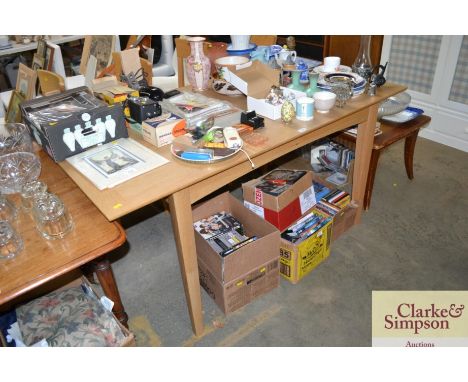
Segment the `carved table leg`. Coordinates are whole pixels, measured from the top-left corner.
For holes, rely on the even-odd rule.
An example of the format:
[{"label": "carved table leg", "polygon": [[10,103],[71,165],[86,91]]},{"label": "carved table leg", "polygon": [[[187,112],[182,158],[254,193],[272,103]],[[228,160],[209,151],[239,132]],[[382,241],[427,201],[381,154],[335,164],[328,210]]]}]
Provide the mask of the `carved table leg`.
[{"label": "carved table leg", "polygon": [[370,206],[371,197],[372,195],[375,177],[379,159],[380,155],[380,150],[372,150],[370,162],[368,175],[365,194],[363,209],[368,210]]},{"label": "carved table leg", "polygon": [[405,166],[408,178],[413,180],[413,159],[415,147],[418,135],[419,130],[416,130],[415,132],[408,136],[405,140],[405,147],[404,151],[405,161]]},{"label": "carved table leg", "polygon": [[106,296],[114,302],[113,312],[117,318],[124,326],[128,328],[128,316],[124,309],[115,279],[110,263],[106,256],[103,256],[98,259],[92,262],[92,266],[97,276],[103,290]]}]

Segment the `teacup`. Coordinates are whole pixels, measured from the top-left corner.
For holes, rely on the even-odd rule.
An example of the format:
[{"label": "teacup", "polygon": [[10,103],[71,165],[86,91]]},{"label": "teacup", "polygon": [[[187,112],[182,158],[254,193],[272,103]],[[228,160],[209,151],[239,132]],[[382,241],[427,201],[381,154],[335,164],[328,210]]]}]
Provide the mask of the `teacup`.
[{"label": "teacup", "polygon": [[323,71],[327,73],[336,72],[339,68],[341,61],[340,57],[334,56],[329,56],[324,58],[324,62]]},{"label": "teacup", "polygon": [[250,35],[230,35],[231,39],[232,50],[244,50],[249,48],[250,39]]}]

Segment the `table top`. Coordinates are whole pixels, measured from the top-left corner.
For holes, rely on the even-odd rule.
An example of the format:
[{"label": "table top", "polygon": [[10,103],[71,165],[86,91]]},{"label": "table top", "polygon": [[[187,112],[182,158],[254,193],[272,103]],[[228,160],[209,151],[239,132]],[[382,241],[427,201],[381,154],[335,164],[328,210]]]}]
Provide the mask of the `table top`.
[{"label": "table top", "polygon": [[[23,52],[37,49],[37,42],[32,42],[27,44],[17,43],[10,40],[12,47],[4,50],[0,50],[0,56],[5,56],[19,53]],[[50,41],[54,43],[59,44],[69,42],[81,39],[85,37],[84,35],[52,35]]]},{"label": "table top", "polygon": [[[49,191],[59,195],[70,212],[75,225],[73,230],[65,238],[57,240],[46,240],[38,233],[31,215],[20,208],[14,227],[23,239],[25,249],[14,258],[9,260],[0,260],[0,305],[44,283],[68,272],[101,256],[124,243],[126,236],[121,226],[117,223],[110,223],[58,165],[51,160],[46,153],[41,150],[36,153],[40,156],[42,167],[40,179],[47,184]],[[7,196],[15,201],[16,207],[20,205],[19,195]]]},{"label": "table top", "polygon": [[[431,121],[431,117],[424,115],[420,115],[414,119],[403,123],[390,122],[386,121],[382,121],[380,126],[382,133],[374,137],[373,150],[379,150],[407,137],[416,131],[426,126]],[[347,141],[356,142],[356,136],[344,133],[339,136]]]},{"label": "table top", "polygon": [[[100,191],[84,176],[65,161],[58,163],[77,184],[107,218],[112,221],[129,213],[181,190],[203,182],[205,188],[202,194],[198,187],[190,190],[192,201],[198,200],[196,193],[203,196],[225,184],[252,170],[245,154],[241,152],[226,160],[210,164],[201,164],[189,163],[176,158],[170,153],[170,146],[158,148],[146,142],[131,132],[131,136],[143,144],[169,160],[169,163],[127,181],[113,188]],[[367,121],[368,107],[381,102],[385,99],[406,89],[404,86],[389,83],[378,89],[377,96],[362,95],[352,99],[342,108],[334,108],[327,114],[316,113],[312,121],[306,122],[295,120],[286,126],[279,120],[274,121],[265,118],[265,128],[256,130],[260,134],[265,136],[269,139],[263,146],[255,147],[247,144],[243,147],[258,167],[307,143],[338,131],[357,123]],[[204,95],[225,100],[244,110],[246,106],[246,100],[245,96],[231,97],[226,97],[212,91],[206,91]]]}]

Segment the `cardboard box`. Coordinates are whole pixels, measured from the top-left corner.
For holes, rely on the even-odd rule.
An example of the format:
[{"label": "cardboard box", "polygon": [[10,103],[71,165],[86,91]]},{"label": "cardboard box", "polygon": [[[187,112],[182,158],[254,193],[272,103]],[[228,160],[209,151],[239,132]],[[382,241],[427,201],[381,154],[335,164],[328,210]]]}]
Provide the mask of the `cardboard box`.
[{"label": "cardboard box", "polygon": [[351,202],[351,203],[339,212],[333,217],[332,236],[332,242],[336,240],[344,233],[353,226],[358,207],[355,203]]},{"label": "cardboard box", "polygon": [[292,222],[298,219],[316,203],[315,196],[312,184],[312,172],[308,171],[301,178],[278,196],[271,195],[262,191],[256,187],[262,180],[262,178],[255,179],[243,184],[242,183],[244,201],[244,205],[255,213],[275,226],[281,231],[287,228]]},{"label": "cardboard box", "polygon": [[[281,109],[282,105],[272,105],[266,102],[265,98],[268,94],[272,85],[279,85],[280,72],[258,61],[250,61],[245,64],[239,65],[232,69],[223,68],[223,78],[239,89],[242,92],[247,95],[247,110],[254,110],[259,114],[270,119],[275,120],[281,118]],[[282,87],[284,95],[293,94],[297,98],[307,95],[305,92],[298,91]],[[293,104],[295,108],[295,102]]]},{"label": "cardboard box", "polygon": [[198,264],[200,283],[205,290],[214,300],[224,313],[228,314],[233,312],[244,306],[260,296],[265,294],[275,288],[279,285],[279,262],[278,258],[256,268],[227,283],[221,283],[207,265],[199,258]]},{"label": "cardboard box", "polygon": [[282,238],[280,242],[280,272],[283,277],[295,284],[314,269],[324,260],[330,255],[330,246],[332,227],[332,218],[325,214],[312,208],[311,210],[321,215],[326,219],[326,223],[311,236],[302,242],[297,244],[291,242]]},{"label": "cardboard box", "polygon": [[193,222],[195,222],[219,212],[224,211],[228,212],[241,222],[247,236],[257,236],[258,239],[236,250],[225,257],[220,256],[199,233],[195,229],[195,239],[198,259],[206,265],[217,280],[223,285],[231,282],[259,267],[260,266],[278,258],[279,254],[279,249],[280,233],[274,226],[262,219],[245,207],[235,198],[227,192],[194,207],[192,212],[193,218]]},{"label": "cardboard box", "polygon": [[[55,95],[38,98],[24,102],[20,105],[24,121],[29,128],[37,143],[57,162],[84,151],[101,143],[107,143],[117,139],[129,137],[121,104],[109,105],[93,96],[90,90],[86,87],[80,87]],[[60,117],[50,121],[34,119],[29,114],[55,110],[67,104],[82,105],[79,110],[66,112],[54,112]]]},{"label": "cardboard box", "polygon": [[144,140],[159,147],[172,143],[175,137],[185,134],[186,120],[172,113],[163,113],[161,116],[143,121],[141,125],[142,127],[142,135]]}]

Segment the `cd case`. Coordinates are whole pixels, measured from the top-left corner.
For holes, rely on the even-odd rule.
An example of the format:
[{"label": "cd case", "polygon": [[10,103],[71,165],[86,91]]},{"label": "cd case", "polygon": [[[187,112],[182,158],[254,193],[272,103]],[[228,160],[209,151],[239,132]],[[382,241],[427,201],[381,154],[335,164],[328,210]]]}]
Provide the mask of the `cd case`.
[{"label": "cd case", "polygon": [[169,162],[168,160],[130,138],[122,138],[117,140],[97,147],[66,159],[69,163],[85,176],[100,190],[114,187],[117,185]]}]

